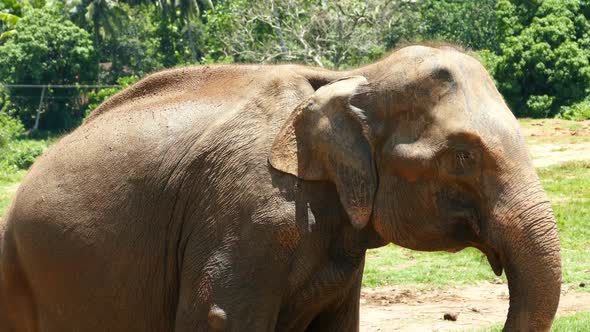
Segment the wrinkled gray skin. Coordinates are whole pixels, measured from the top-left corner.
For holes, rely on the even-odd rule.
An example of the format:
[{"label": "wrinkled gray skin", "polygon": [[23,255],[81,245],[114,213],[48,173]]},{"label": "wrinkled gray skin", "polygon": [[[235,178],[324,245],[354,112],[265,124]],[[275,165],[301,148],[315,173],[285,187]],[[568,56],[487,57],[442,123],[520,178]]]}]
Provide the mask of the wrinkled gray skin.
[{"label": "wrinkled gray skin", "polygon": [[457,251],[469,246],[483,250],[497,275],[506,270],[510,291],[510,308],[505,327],[506,331],[548,331],[559,301],[561,280],[559,246],[554,216],[531,163],[517,123],[482,66],[474,59],[451,48],[407,47],[374,64],[348,72],[335,72],[300,66],[225,66],[184,68],[154,74],[104,103],[86,123],[56,144],[36,162],[22,184],[5,219],[1,256],[0,331],[353,331],[358,329],[359,292],[366,249],[392,243],[412,249]]}]

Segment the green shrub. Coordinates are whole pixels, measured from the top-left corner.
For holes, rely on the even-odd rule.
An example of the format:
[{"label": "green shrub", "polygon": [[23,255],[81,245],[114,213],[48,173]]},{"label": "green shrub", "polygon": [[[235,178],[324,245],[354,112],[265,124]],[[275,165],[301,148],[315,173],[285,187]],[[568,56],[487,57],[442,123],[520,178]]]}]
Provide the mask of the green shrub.
[{"label": "green shrub", "polygon": [[12,117],[4,112],[0,111],[0,148],[5,147],[8,143],[19,135],[24,129],[22,123],[17,119]]},{"label": "green shrub", "polygon": [[551,110],[552,105],[556,97],[552,96],[542,95],[538,96],[534,95],[530,96],[526,103],[532,117],[538,118],[543,117],[547,117]]},{"label": "green shrub", "polygon": [[590,2],[579,0],[523,1],[506,0],[497,0],[496,11],[498,19],[498,34],[500,45],[493,72],[500,91],[517,116],[534,117],[555,116],[560,110],[560,106],[567,105],[583,100],[590,89],[590,18],[587,12]]},{"label": "green shrub", "polygon": [[86,117],[91,113],[101,104],[115,94],[127,87],[131,85],[139,80],[139,78],[135,76],[128,76],[126,77],[120,77],[117,81],[118,87],[107,88],[95,91],[91,91],[88,95],[89,102],[85,114]]},{"label": "green shrub", "polygon": [[571,120],[585,120],[590,119],[590,100],[587,99],[569,106],[564,106],[560,108],[560,111],[557,117],[562,119]]},{"label": "green shrub", "polygon": [[8,173],[23,169],[29,168],[33,163],[37,157],[43,153],[46,147],[46,142],[42,141],[24,140],[15,140],[8,143],[4,148],[0,149],[0,169]]},{"label": "green shrub", "polygon": [[[0,78],[2,83],[23,84],[90,84],[96,82],[97,72],[97,56],[91,36],[87,31],[64,18],[56,8],[45,7],[41,9],[28,9],[15,26],[16,32],[0,45]],[[69,129],[78,124],[83,115],[82,110],[74,102],[81,92],[76,89],[46,89],[45,94],[46,102],[44,106],[45,112],[41,119],[40,128],[45,129]],[[27,128],[32,127],[41,94],[41,89],[28,87],[13,87],[8,90],[11,106]]]},{"label": "green shrub", "polygon": [[495,77],[495,72],[499,62],[501,59],[500,57],[491,51],[486,49],[483,49],[478,51],[474,53],[474,55],[483,65],[492,77]]}]

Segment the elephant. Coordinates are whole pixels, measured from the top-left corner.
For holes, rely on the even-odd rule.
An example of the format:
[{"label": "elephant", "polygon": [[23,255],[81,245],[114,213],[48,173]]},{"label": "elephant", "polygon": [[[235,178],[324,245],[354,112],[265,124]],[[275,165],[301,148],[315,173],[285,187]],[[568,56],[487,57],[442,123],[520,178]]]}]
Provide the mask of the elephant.
[{"label": "elephant", "polygon": [[560,244],[554,214],[536,173],[518,123],[484,67],[471,54],[455,46],[415,44],[397,49],[374,63],[354,69],[337,71],[294,64],[193,66],[156,72],[105,101],[77,129],[60,139],[37,160],[23,180],[2,222],[0,265],[0,331],[358,331],[360,291],[366,250],[392,244],[414,250],[456,252],[471,246],[485,254],[495,275],[506,273],[510,297],[504,331],[549,331],[559,302],[561,282]]}]

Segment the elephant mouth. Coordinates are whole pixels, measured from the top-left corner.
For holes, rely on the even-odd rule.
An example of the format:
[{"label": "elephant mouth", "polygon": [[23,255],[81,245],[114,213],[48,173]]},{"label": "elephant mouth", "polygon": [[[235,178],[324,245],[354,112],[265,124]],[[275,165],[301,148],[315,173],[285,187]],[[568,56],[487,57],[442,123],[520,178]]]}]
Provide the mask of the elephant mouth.
[{"label": "elephant mouth", "polygon": [[503,271],[503,267],[500,255],[497,251],[492,248],[485,246],[477,246],[477,248],[485,254],[490,265],[493,271],[497,276],[501,276]]},{"label": "elephant mouth", "polygon": [[[478,243],[471,243],[471,245],[479,250],[486,256],[489,263],[495,275],[501,276],[503,271],[503,267],[500,255],[497,251],[492,248],[487,246],[483,246]],[[465,245],[460,247],[455,247],[446,249],[447,252],[454,253],[458,252],[464,249]]]},{"label": "elephant mouth", "polygon": [[[468,245],[476,248],[482,252],[486,257],[493,271],[498,276],[502,276],[503,268],[501,257],[499,252],[495,250],[492,246],[486,243],[481,234],[477,215],[478,214],[470,210],[466,217],[462,215],[461,218],[456,218],[454,234],[456,239],[464,239]],[[458,252],[466,246],[454,248],[448,249],[446,250],[450,252]]]}]

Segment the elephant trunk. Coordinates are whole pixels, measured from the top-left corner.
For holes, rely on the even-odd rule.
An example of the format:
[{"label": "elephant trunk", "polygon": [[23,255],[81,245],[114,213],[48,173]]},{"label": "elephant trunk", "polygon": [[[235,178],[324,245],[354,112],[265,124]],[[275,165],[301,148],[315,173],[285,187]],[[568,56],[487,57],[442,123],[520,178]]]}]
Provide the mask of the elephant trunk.
[{"label": "elephant trunk", "polygon": [[[559,239],[554,216],[546,195],[537,180],[535,184],[510,197],[504,197],[503,208],[495,210],[498,230],[493,231],[492,246],[497,250],[495,272],[501,273],[500,263],[504,268],[507,276],[510,296],[510,306],[504,331],[549,331],[559,303],[561,282],[561,264]],[[493,257],[490,261],[494,266]]]}]

